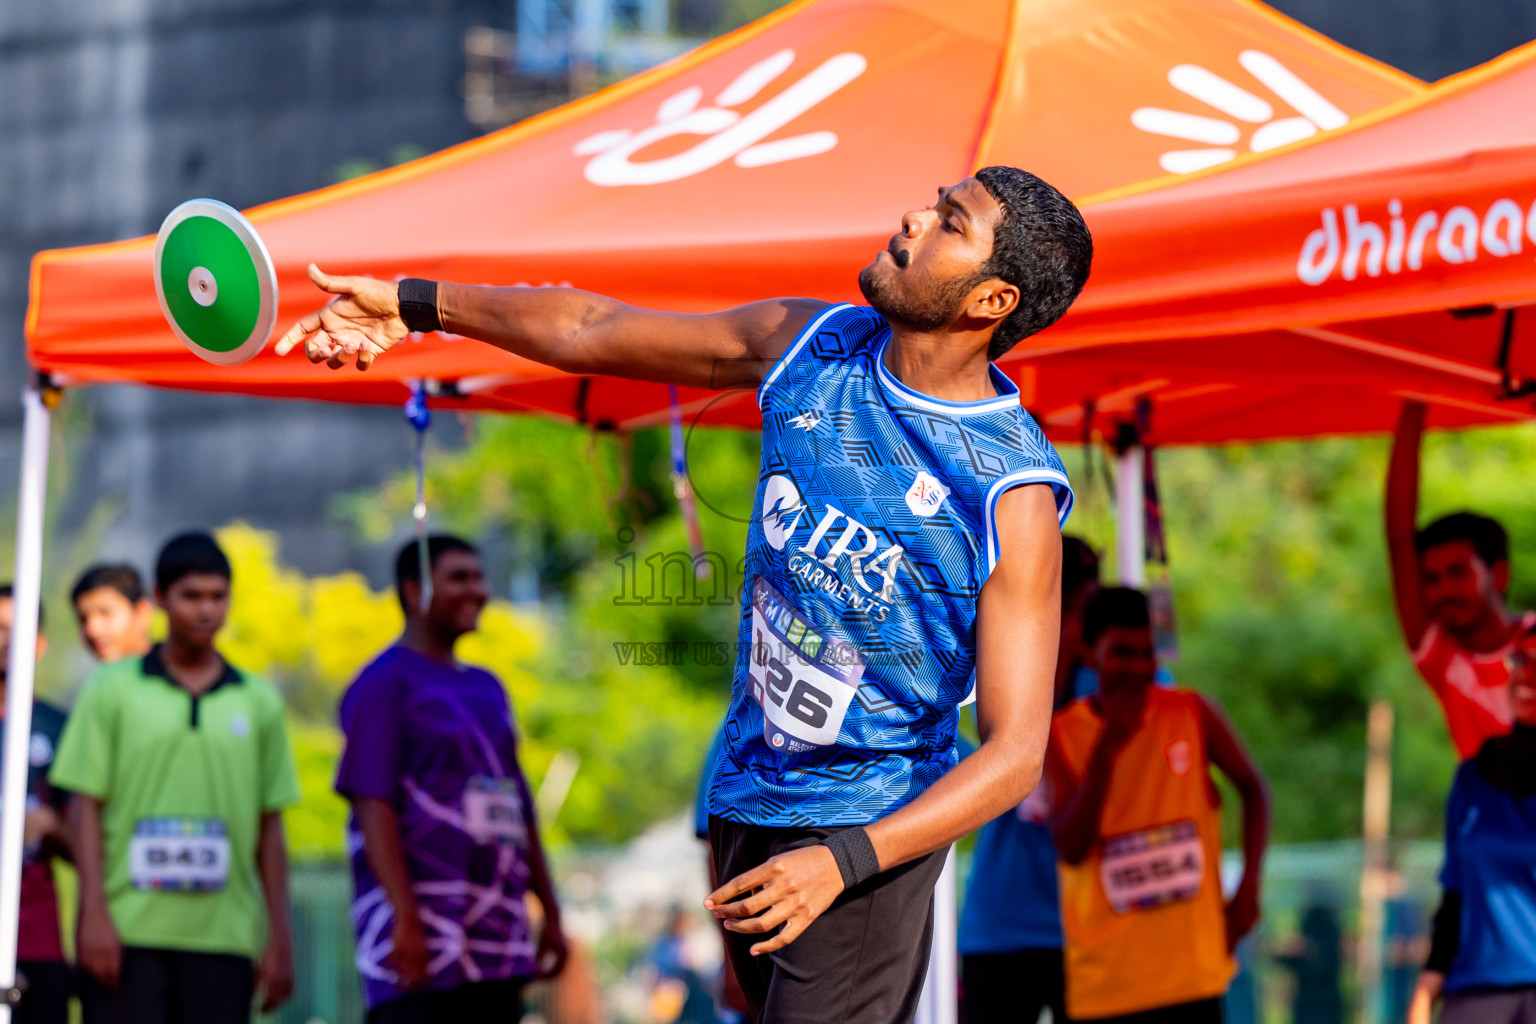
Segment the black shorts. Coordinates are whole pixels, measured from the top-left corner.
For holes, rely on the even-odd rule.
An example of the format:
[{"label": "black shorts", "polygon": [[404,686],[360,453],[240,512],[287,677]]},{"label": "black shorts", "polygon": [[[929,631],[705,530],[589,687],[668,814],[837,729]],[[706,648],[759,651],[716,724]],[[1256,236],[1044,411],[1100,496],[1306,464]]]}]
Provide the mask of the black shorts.
[{"label": "black shorts", "polygon": [[960,957],[961,983],[960,1024],[1035,1024],[1044,1008],[1051,1010],[1053,1024],[1071,1024],[1064,1010],[1064,958],[1062,949],[1040,948],[1001,953],[965,954]]},{"label": "black shorts", "polygon": [[69,964],[62,961],[33,961],[21,960],[16,965],[19,976],[25,979],[26,985],[20,1001],[11,1013],[12,1024],[67,1024],[69,1017],[69,1000],[72,989],[72,970]]},{"label": "black shorts", "polygon": [[1203,1000],[1172,1005],[1135,1013],[1105,1018],[1095,1018],[1080,1024],[1223,1024],[1224,1017],[1221,998],[1212,998]]},{"label": "black shorts", "polygon": [[1447,994],[1439,1019],[1442,1024],[1536,1024],[1536,987],[1499,990],[1480,990]]},{"label": "black shorts", "polygon": [[[726,949],[756,1024],[907,1024],[913,1019],[927,970],[933,923],[933,893],[948,850],[940,850],[882,873],[846,891],[791,944],[768,956],[753,957],[748,950],[764,936],[726,933]],[[710,845],[718,878],[726,882],[779,853],[815,845],[839,829],[830,827],[786,828],[737,824],[710,816]]]},{"label": "black shorts", "polygon": [[476,982],[438,991],[411,993],[376,1006],[368,1011],[366,1024],[515,1024],[523,1017],[523,990],[526,979],[515,978]]},{"label": "black shorts", "polygon": [[124,947],[117,989],[106,989],[82,969],[79,982],[84,1024],[247,1024],[252,1019],[255,968],[251,959],[237,955],[129,947]]}]

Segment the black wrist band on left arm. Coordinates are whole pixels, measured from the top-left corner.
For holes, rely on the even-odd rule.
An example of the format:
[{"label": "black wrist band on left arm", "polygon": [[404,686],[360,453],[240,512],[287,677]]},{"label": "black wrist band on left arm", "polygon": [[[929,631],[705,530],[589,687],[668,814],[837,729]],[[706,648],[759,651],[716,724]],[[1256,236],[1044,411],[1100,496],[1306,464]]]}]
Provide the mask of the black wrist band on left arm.
[{"label": "black wrist band on left arm", "polygon": [[442,327],[437,307],[438,283],[432,280],[407,278],[399,282],[397,295],[401,319],[410,331],[421,333],[440,331]]},{"label": "black wrist band on left arm", "polygon": [[850,827],[833,834],[821,842],[834,854],[846,888],[850,888],[879,873],[880,869],[877,855],[864,827]]}]

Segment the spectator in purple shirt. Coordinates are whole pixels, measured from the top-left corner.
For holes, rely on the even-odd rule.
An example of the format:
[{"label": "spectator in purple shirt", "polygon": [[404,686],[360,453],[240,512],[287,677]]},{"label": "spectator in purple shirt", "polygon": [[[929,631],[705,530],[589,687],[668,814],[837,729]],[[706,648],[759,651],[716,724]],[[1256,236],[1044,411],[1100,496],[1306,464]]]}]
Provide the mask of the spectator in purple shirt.
[{"label": "spectator in purple shirt", "polygon": [[[458,638],[474,630],[488,597],[480,557],[468,542],[444,535],[429,538],[430,590],[428,608],[421,608],[422,584],[416,543],[403,548],[396,562],[397,591],[407,619],[402,637],[362,671],[341,700],[340,719],[346,742],[335,788],[353,804],[348,836],[354,880],[353,918],[370,1024],[470,1024],[521,1019],[523,985],[532,978],[559,974],[567,957],[558,908],[537,829],[530,792],[517,760],[517,736],[506,692],[491,673],[456,662],[453,651]],[[523,898],[530,889],[543,907],[543,929],[534,936]]]}]

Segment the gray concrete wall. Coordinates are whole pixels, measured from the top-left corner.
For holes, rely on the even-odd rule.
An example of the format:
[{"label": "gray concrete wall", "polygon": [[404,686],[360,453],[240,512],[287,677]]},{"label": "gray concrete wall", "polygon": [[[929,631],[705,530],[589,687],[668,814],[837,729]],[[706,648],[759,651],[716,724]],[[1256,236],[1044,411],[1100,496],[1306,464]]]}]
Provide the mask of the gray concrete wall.
[{"label": "gray concrete wall", "polygon": [[1536,37],[1536,0],[1270,0],[1272,5],[1292,17],[1345,44],[1430,82],[1477,65]]},{"label": "gray concrete wall", "polygon": [[[348,162],[388,163],[401,146],[431,152],[474,135],[461,110],[462,32],[471,25],[510,26],[512,0],[8,0],[0,5],[0,356],[0,506],[13,501],[28,261],[37,249],[129,237],[153,231],[168,210],[189,196],[215,196],[241,208],[330,183]],[[106,539],[109,553],[147,562],[158,540],[176,529],[243,519],[281,531],[286,556],[312,572],[363,563],[381,574],[379,553],[359,552],[325,515],[327,499],[338,491],[369,486],[409,465],[409,432],[396,409],[362,409],[99,387],[70,395],[68,490],[58,514],[67,534],[105,497],[123,509]],[[453,418],[441,418],[445,435],[456,431]]]}]

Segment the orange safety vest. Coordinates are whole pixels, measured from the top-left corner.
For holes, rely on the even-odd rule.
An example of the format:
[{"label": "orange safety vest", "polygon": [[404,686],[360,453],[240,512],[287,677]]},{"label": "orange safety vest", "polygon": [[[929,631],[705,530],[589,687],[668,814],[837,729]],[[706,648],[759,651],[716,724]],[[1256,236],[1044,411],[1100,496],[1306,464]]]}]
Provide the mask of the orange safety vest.
[{"label": "orange safety vest", "polygon": [[[1226,946],[1224,903],[1220,879],[1221,827],[1218,796],[1210,776],[1198,694],[1184,690],[1152,688],[1139,730],[1116,756],[1100,820],[1099,836],[1082,864],[1058,863],[1067,981],[1066,1010],[1075,1019],[1110,1017],[1219,996],[1225,992],[1236,968]],[[1086,698],[1064,708],[1053,720],[1051,741],[1073,782],[1080,785],[1104,721]]]}]

